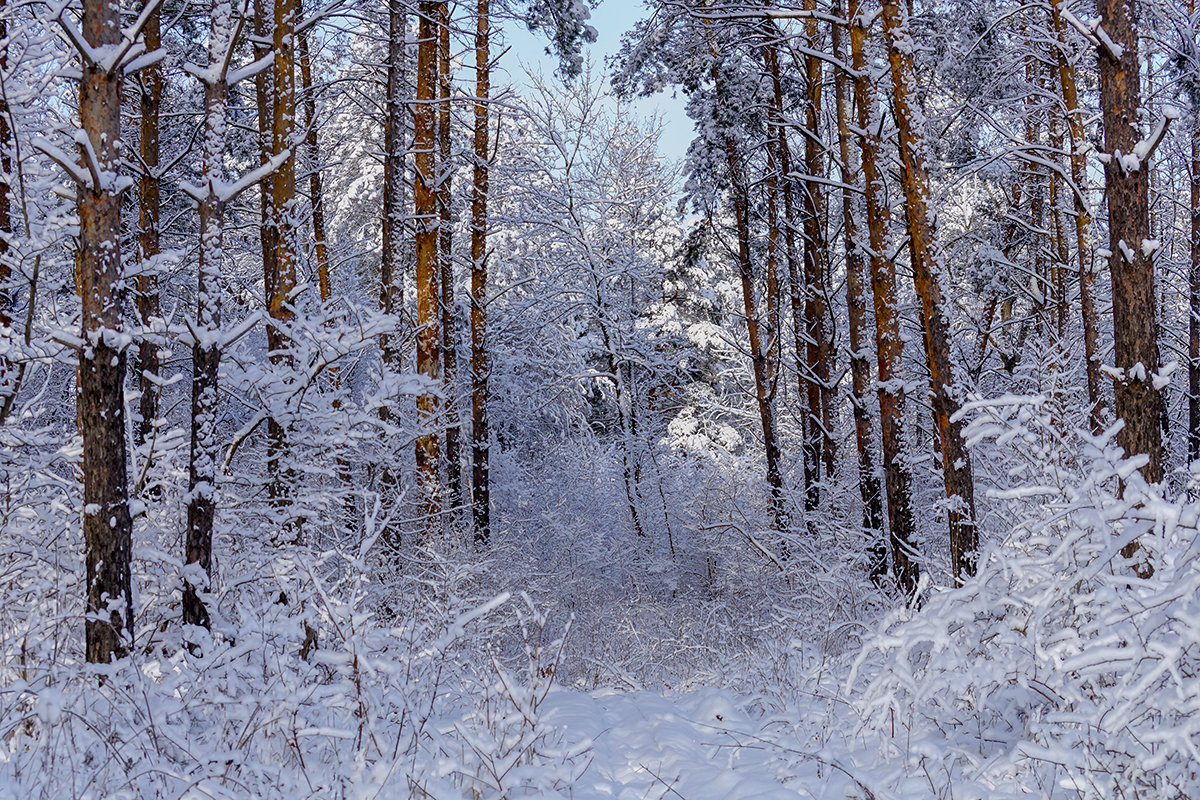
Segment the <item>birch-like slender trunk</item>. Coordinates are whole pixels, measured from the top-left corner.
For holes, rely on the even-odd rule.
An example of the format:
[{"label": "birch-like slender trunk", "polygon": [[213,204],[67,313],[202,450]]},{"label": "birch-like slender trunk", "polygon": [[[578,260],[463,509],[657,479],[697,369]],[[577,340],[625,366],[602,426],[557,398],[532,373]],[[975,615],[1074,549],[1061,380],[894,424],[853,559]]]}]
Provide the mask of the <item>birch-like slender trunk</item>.
[{"label": "birch-like slender trunk", "polygon": [[451,71],[450,3],[442,2],[438,25],[439,40],[438,69],[438,121],[439,172],[438,197],[439,221],[439,259],[443,376],[446,389],[445,405],[447,418],[445,433],[445,450],[448,503],[454,510],[464,506],[461,458],[461,433],[456,400],[457,348],[455,333],[455,294],[453,260],[452,185],[453,168],[451,161],[452,128],[451,101],[452,79]]},{"label": "birch-like slender trunk", "polygon": [[[810,447],[820,455],[826,481],[832,481],[836,463],[836,444],[833,438],[835,403],[835,391],[831,382],[834,354],[831,331],[826,327],[829,320],[827,269],[827,243],[824,229],[825,195],[821,180],[825,173],[824,147],[821,141],[821,115],[824,80],[824,60],[819,57],[818,26],[814,17],[804,21],[809,51],[804,60],[806,103],[805,169],[808,175],[816,180],[800,181],[804,242],[805,312],[808,367],[810,371],[808,391]],[[804,0],[805,11],[816,11],[816,0]]]},{"label": "birch-like slender trunk", "polygon": [[[781,228],[788,281],[789,303],[791,313],[794,365],[797,378],[797,396],[811,401],[811,372],[806,353],[805,290],[795,240],[796,226],[795,189],[796,181],[792,174],[792,161],[783,109],[783,84],[778,49],[781,33],[775,24],[768,23],[763,26],[767,44],[764,48],[764,60],[772,85],[771,124],[775,127],[770,134],[779,175],[778,192],[782,199],[783,213]],[[815,512],[819,502],[819,439],[806,434],[802,439],[802,453],[804,480],[804,506],[806,514],[806,527],[810,534],[816,534]],[[812,431],[809,423],[813,418],[810,412],[805,415],[805,431]]]},{"label": "birch-like slender trunk", "polygon": [[1189,305],[1189,397],[1188,462],[1200,459],[1200,110],[1192,113],[1190,140],[1190,184],[1191,204],[1190,227]]},{"label": "birch-like slender trunk", "polygon": [[[762,428],[768,483],[771,495],[772,526],[780,533],[788,532],[790,525],[780,465],[780,453],[773,399],[775,395],[768,375],[767,356],[761,336],[758,303],[755,291],[753,263],[750,242],[749,193],[741,150],[732,132],[727,130],[723,135],[723,144],[732,192],[733,206],[737,236],[737,264],[741,285],[757,404]],[[718,62],[714,61],[712,72],[719,107],[726,109],[732,108]],[[710,31],[710,47],[715,60],[717,55]]]},{"label": "birch-like slender trunk", "polygon": [[[297,33],[297,60],[299,64],[301,79],[301,91],[306,124],[305,143],[309,165],[309,188],[315,265],[318,278],[319,297],[324,304],[332,295],[325,216],[321,154],[316,116],[316,97],[314,89],[308,31],[302,30]],[[302,14],[302,5],[297,1],[297,15]]]}]

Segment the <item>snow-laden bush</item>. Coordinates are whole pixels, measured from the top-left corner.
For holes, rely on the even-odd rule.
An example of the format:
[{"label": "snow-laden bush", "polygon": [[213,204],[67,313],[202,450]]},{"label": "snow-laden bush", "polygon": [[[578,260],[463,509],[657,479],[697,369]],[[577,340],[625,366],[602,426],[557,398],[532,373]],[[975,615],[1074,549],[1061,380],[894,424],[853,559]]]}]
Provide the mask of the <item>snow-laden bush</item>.
[{"label": "snow-laden bush", "polygon": [[[1125,459],[1114,442],[1117,426],[1097,437],[1065,429],[1061,406],[1045,395],[974,402],[968,405],[970,441],[1011,484],[988,492],[991,527],[1005,526],[980,555],[978,576],[959,589],[927,591],[920,610],[896,613],[859,659],[859,674],[868,678],[860,709],[866,724],[885,735],[894,751],[884,757],[904,763],[904,779],[940,797],[987,797],[1186,798],[1200,791],[1200,503],[1147,485],[1136,471],[1146,457]],[[1132,558],[1122,557],[1122,547],[1136,540],[1142,549]]]},{"label": "snow-laden bush", "polygon": [[[483,798],[539,796],[569,784],[582,749],[559,749],[552,729],[542,724],[539,707],[554,681],[562,637],[527,603],[514,617],[507,594],[482,603],[470,596],[471,569],[431,560],[420,577],[393,575],[387,596],[368,574],[366,549],[313,555],[302,549],[245,565],[223,587],[216,637],[166,618],[154,636],[138,642],[127,660],[104,666],[82,664],[82,630],[71,599],[31,570],[4,572],[5,626],[0,632],[0,798],[302,798],[381,797]],[[42,619],[42,624],[18,624],[21,619]]]}]

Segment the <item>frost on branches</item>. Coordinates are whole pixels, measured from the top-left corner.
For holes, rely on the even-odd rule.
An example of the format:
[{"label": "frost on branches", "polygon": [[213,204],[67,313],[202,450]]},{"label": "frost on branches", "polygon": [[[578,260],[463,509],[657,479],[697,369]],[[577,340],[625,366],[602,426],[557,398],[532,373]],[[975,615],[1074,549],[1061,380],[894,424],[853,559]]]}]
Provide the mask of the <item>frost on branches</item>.
[{"label": "frost on branches", "polygon": [[[1146,457],[1124,459],[1114,443],[1117,425],[1098,436],[1063,429],[1060,408],[1047,396],[1012,396],[968,404],[970,443],[992,457],[992,474],[1002,478],[989,493],[994,523],[1005,521],[1005,536],[983,552],[978,577],[957,591],[927,590],[921,611],[896,613],[858,661],[866,687],[860,702],[865,726],[891,733],[886,759],[902,762],[908,778],[957,797],[1184,797],[1200,778],[1200,503],[1195,498],[1195,475],[1187,489],[1174,495],[1146,485],[1137,471]],[[1152,577],[1140,579],[1121,548],[1137,539],[1154,569]]]}]

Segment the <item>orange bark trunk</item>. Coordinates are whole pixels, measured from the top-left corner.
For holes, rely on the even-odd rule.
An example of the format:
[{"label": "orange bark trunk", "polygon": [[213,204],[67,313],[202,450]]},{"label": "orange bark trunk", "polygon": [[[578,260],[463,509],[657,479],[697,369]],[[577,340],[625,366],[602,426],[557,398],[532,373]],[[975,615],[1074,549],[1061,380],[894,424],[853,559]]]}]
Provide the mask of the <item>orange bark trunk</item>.
[{"label": "orange bark trunk", "polygon": [[[435,101],[438,69],[438,37],[437,24],[443,3],[432,0],[422,0],[419,6],[419,20],[416,104],[414,115],[414,145],[415,159],[414,190],[417,310],[417,371],[434,388],[442,385],[440,340],[438,236],[439,220],[437,182],[438,178]],[[424,431],[416,442],[416,465],[427,538],[432,542],[440,530],[441,505],[439,436],[436,431],[439,422],[440,402],[435,392],[426,390],[418,398],[419,422]]]},{"label": "orange bark trunk", "polygon": [[935,430],[940,440],[943,476],[948,506],[951,570],[956,583],[975,574],[978,537],[975,519],[974,488],[970,457],[962,432],[962,421],[954,418],[960,404],[954,393],[949,341],[949,326],[941,281],[943,268],[937,246],[934,219],[929,210],[930,189],[923,159],[929,148],[924,140],[923,121],[914,105],[916,91],[914,66],[906,16],[896,0],[883,0],[883,19],[893,86],[893,100],[899,135],[900,171],[910,238],[910,252],[916,292],[921,304],[927,365],[931,376]]}]

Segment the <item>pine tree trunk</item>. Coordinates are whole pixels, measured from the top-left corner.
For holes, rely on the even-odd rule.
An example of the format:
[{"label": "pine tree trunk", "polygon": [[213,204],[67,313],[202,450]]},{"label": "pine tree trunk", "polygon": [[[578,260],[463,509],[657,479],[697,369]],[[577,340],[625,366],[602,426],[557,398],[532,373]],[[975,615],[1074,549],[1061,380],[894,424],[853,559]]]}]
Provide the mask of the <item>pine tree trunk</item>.
[{"label": "pine tree trunk", "polygon": [[874,310],[882,453],[892,565],[895,578],[902,591],[910,597],[915,591],[919,575],[914,542],[915,526],[911,495],[912,476],[904,453],[904,419],[906,411],[906,396],[901,370],[903,343],[900,333],[895,264],[887,257],[890,216],[882,174],[879,167],[879,122],[874,87],[866,58],[867,31],[859,0],[850,0],[849,10],[852,65],[856,73],[854,92],[869,241],[869,268]]},{"label": "pine tree trunk", "polygon": [[[404,207],[404,134],[406,127],[406,104],[402,98],[405,88],[407,6],[404,0],[388,0],[389,17],[387,79],[385,106],[383,206],[382,212],[380,308],[386,315],[398,317],[403,312],[402,247],[405,212]],[[391,370],[399,369],[399,359],[392,332],[381,335],[381,349],[385,367]]]},{"label": "pine tree trunk", "polygon": [[[858,459],[860,496],[863,504],[863,526],[869,538],[870,576],[878,582],[887,573],[887,547],[880,482],[876,470],[876,457],[867,394],[871,382],[867,333],[865,270],[869,249],[863,239],[855,212],[855,192],[861,184],[859,172],[850,152],[851,131],[849,115],[849,84],[845,70],[835,68],[835,102],[840,164],[843,228],[846,257],[846,279],[853,408]],[[832,40],[835,57],[845,62],[846,56],[841,25],[834,24]],[[833,14],[838,17],[840,9],[835,4]]]},{"label": "pine tree trunk", "polygon": [[[802,212],[804,235],[804,266],[806,289],[805,316],[807,327],[807,350],[810,379],[808,390],[810,448],[819,453],[826,481],[832,481],[836,462],[836,444],[833,439],[835,394],[831,379],[833,357],[832,331],[826,329],[829,316],[825,230],[824,225],[825,199],[822,184],[816,180],[801,181]],[[815,54],[819,49],[816,19],[808,19],[805,23],[808,45],[813,54],[807,55],[804,62],[806,101],[805,167],[809,177],[823,178],[825,170],[824,148],[821,142],[821,113],[825,62]],[[817,0],[805,0],[804,9],[815,11]]]},{"label": "pine tree trunk", "polygon": [[438,23],[439,33],[438,81],[439,87],[438,120],[438,138],[440,162],[438,194],[439,220],[439,264],[441,291],[442,360],[446,394],[445,405],[448,418],[445,433],[445,449],[448,501],[453,509],[464,507],[461,466],[461,432],[457,409],[457,347],[455,335],[452,202],[451,124],[451,99],[450,4],[443,1]]},{"label": "pine tree trunk", "polygon": [[[795,179],[792,175],[791,156],[783,110],[783,86],[777,45],[782,34],[775,25],[768,23],[763,26],[767,44],[764,48],[764,60],[773,85],[771,116],[774,129],[771,135],[780,178],[778,190],[783,200],[782,232],[789,287],[789,300],[792,322],[793,348],[798,397],[811,399],[811,371],[806,359],[804,287],[795,241]],[[807,434],[802,439],[802,455],[805,486],[804,503],[807,530],[811,534],[816,535],[815,513],[819,499],[819,439]],[[806,431],[812,431],[809,423],[814,417],[806,414]]]},{"label": "pine tree trunk", "polygon": [[[12,155],[13,135],[10,120],[10,110],[4,94],[0,94],[0,341],[7,345],[15,344],[16,338],[13,326],[13,300],[11,288],[12,270],[9,240],[13,233],[12,209],[13,165]],[[7,356],[0,355],[0,425],[4,421],[13,402],[17,390],[18,370]],[[7,72],[9,63],[8,55],[7,8],[7,0],[0,0],[0,71]]]},{"label": "pine tree trunk", "polygon": [[[1115,366],[1125,377],[1115,382],[1116,413],[1125,423],[1117,438],[1128,456],[1146,455],[1150,461],[1139,470],[1148,483],[1159,483],[1164,478],[1160,421],[1162,397],[1152,381],[1158,369],[1157,322],[1153,253],[1146,244],[1151,239],[1149,212],[1149,153],[1137,165],[1125,162],[1141,140],[1137,125],[1140,106],[1140,70],[1134,21],[1127,0],[1100,0],[1098,7],[1103,29],[1120,50],[1116,59],[1106,48],[1100,48],[1100,90],[1104,132],[1106,195],[1109,216],[1110,248],[1109,267],[1112,276]],[[1132,557],[1137,545],[1132,545],[1125,554]]]},{"label": "pine tree trunk", "polygon": [[[1054,294],[1053,300],[1056,348],[1060,349],[1065,345],[1066,329],[1069,312],[1069,301],[1066,290],[1066,274],[1070,261],[1070,247],[1067,238],[1064,216],[1067,212],[1063,195],[1063,178],[1059,170],[1049,170],[1049,203],[1051,218],[1051,233],[1053,244],[1054,263],[1051,269],[1051,284]],[[1050,146],[1057,153],[1063,153],[1065,142],[1061,121],[1052,113],[1049,122]],[[1053,85],[1046,87],[1052,93]]]},{"label": "pine tree trunk", "polygon": [[893,86],[894,104],[899,136],[900,171],[910,238],[910,252],[916,292],[921,304],[927,364],[932,382],[934,423],[941,445],[942,466],[948,509],[952,574],[956,583],[975,574],[978,537],[975,519],[974,488],[970,457],[962,432],[963,421],[954,419],[960,403],[954,395],[948,324],[941,281],[943,268],[937,246],[934,218],[929,209],[930,191],[924,161],[928,148],[919,111],[914,105],[916,87],[911,43],[904,14],[896,0],[883,0],[883,19]]},{"label": "pine tree trunk", "polygon": [[[307,30],[301,30],[297,35],[297,58],[299,62],[306,129],[306,145],[309,163],[309,188],[315,261],[317,270],[319,295],[322,304],[328,303],[332,296],[331,276],[329,264],[323,189],[322,164],[316,117],[316,103]],[[351,465],[343,454],[337,457],[338,478],[344,488],[350,487],[352,482]],[[347,493],[343,499],[343,522],[348,528],[354,526],[355,506],[353,494]],[[341,386],[340,368],[333,364],[328,370],[331,382],[335,389]],[[340,409],[343,403],[336,397],[332,402],[333,409]],[[303,16],[303,4],[297,0],[297,16]]]},{"label": "pine tree trunk", "polygon": [[[128,498],[124,400],[125,352],[116,345],[121,336],[124,287],[120,248],[121,237],[120,196],[111,177],[100,185],[78,185],[79,241],[78,263],[82,293],[82,337],[88,344],[79,354],[79,416],[83,441],[83,529],[86,552],[87,616],[85,624],[87,661],[102,663],[125,656],[133,628],[131,577],[132,526]],[[82,65],[79,107],[82,132],[87,136],[101,176],[118,176],[121,171],[120,143],[121,69],[110,71],[90,60]],[[121,37],[119,6],[111,0],[83,0],[82,34],[89,45],[97,49],[115,45]]]},{"label": "pine tree trunk", "polygon": [[[440,299],[438,251],[439,216],[437,182],[438,178],[435,101],[438,69],[438,38],[437,24],[444,1],[420,0],[419,19],[416,105],[414,113],[415,157],[414,191],[417,311],[417,371],[433,386],[442,386],[440,347],[441,338],[439,304]],[[425,391],[418,398],[419,425],[424,429],[416,444],[416,466],[427,540],[433,541],[440,530],[442,503],[441,499],[439,437],[436,431],[439,422],[440,402],[433,392]]]},{"label": "pine tree trunk", "polygon": [[[1045,255],[1047,251],[1045,239],[1045,176],[1040,164],[1031,161],[1024,169],[1024,180],[1029,188],[1029,227],[1026,233],[1026,238],[1029,244],[1029,265],[1032,269],[1036,292],[1034,303],[1034,313],[1037,332],[1044,346],[1048,340],[1051,327],[1047,318],[1050,311],[1048,284]],[[1041,146],[1041,122],[1038,110],[1038,98],[1043,94],[1037,70],[1041,62],[1033,56],[1033,43],[1026,41],[1025,71],[1028,90],[1025,100],[1025,140],[1031,147]]]},{"label": "pine tree trunk", "polygon": [[1095,296],[1095,274],[1091,236],[1092,218],[1091,211],[1082,195],[1086,188],[1086,138],[1082,113],[1078,101],[1078,92],[1074,67],[1066,49],[1066,29],[1061,13],[1062,5],[1067,0],[1053,0],[1050,7],[1056,39],[1055,50],[1060,86],[1066,115],[1068,140],[1070,148],[1070,176],[1075,189],[1072,193],[1076,235],[1076,247],[1085,361],[1091,429],[1097,435],[1103,430],[1106,404],[1101,383],[1098,320]]},{"label": "pine tree trunk", "polygon": [[[296,285],[295,153],[286,158],[271,175],[269,212],[274,248],[272,263],[273,273],[267,283],[267,307],[271,322],[266,326],[269,357],[276,368],[292,366],[291,344],[287,327],[294,318],[290,297]],[[293,146],[296,109],[294,66],[293,60],[297,11],[296,0],[275,0],[274,7],[271,135],[271,155],[276,158]],[[288,451],[286,423],[273,412],[268,420],[268,454],[269,494],[283,529],[292,540],[300,534],[296,523],[286,511],[292,492],[293,473],[284,463]]]},{"label": "pine tree trunk", "polygon": [[[757,403],[762,429],[767,471],[767,480],[771,494],[772,524],[776,531],[783,533],[790,529],[780,463],[780,454],[773,401],[774,393],[768,374],[766,353],[761,339],[758,306],[755,294],[753,265],[750,241],[749,198],[741,152],[732,133],[726,131],[723,138],[727,166],[732,187],[735,222],[738,245],[737,264],[741,285]],[[736,106],[729,101],[719,64],[714,63],[712,72],[719,108],[728,111]],[[715,59],[715,44],[710,44]]]},{"label": "pine tree trunk", "polygon": [[[137,278],[137,308],[142,327],[148,330],[153,319],[160,315],[157,273],[145,267],[160,252],[159,237],[160,210],[159,147],[159,113],[163,83],[161,64],[156,62],[140,71],[140,158],[143,164],[140,184],[139,227],[138,231],[139,255],[142,267]],[[159,414],[161,366],[158,355],[159,345],[144,334],[138,342],[138,379],[140,394],[140,420],[135,433],[138,447],[153,437],[153,423]],[[160,12],[156,10],[147,21],[144,33],[146,50],[151,52],[161,47]]]},{"label": "pine tree trunk", "polygon": [[[314,259],[317,270],[319,297],[323,303],[329,300],[332,294],[328,255],[320,148],[316,118],[316,99],[314,90],[307,30],[301,30],[297,35],[297,58],[299,62],[306,129],[306,146],[309,164],[309,187],[314,245]],[[297,1],[297,16],[302,14],[302,5]]]},{"label": "pine tree trunk", "polygon": [[471,256],[472,262],[471,295],[472,449],[472,504],[475,542],[479,546],[488,546],[491,537],[490,506],[488,387],[490,367],[486,333],[488,200],[489,186],[490,20],[489,0],[478,0],[476,14],[476,95],[474,107],[474,155],[471,221]]},{"label": "pine tree trunk", "polygon": [[1190,169],[1191,213],[1190,218],[1189,312],[1189,396],[1188,461],[1193,462],[1200,458],[1200,111],[1193,112],[1190,139],[1191,152]]},{"label": "pine tree trunk", "polygon": [[225,200],[218,192],[219,183],[224,177],[222,165],[226,141],[226,116],[227,88],[223,66],[232,43],[233,12],[229,0],[214,0],[211,13],[208,72],[205,78],[205,115],[201,146],[202,174],[207,195],[199,202],[200,232],[196,330],[200,337],[192,346],[193,366],[187,528],[185,565],[197,565],[203,574],[185,569],[183,600],[183,622],[210,628],[210,614],[201,595],[208,590],[211,576],[213,531],[219,451],[216,423],[218,408],[221,314],[221,285],[223,221]]}]

